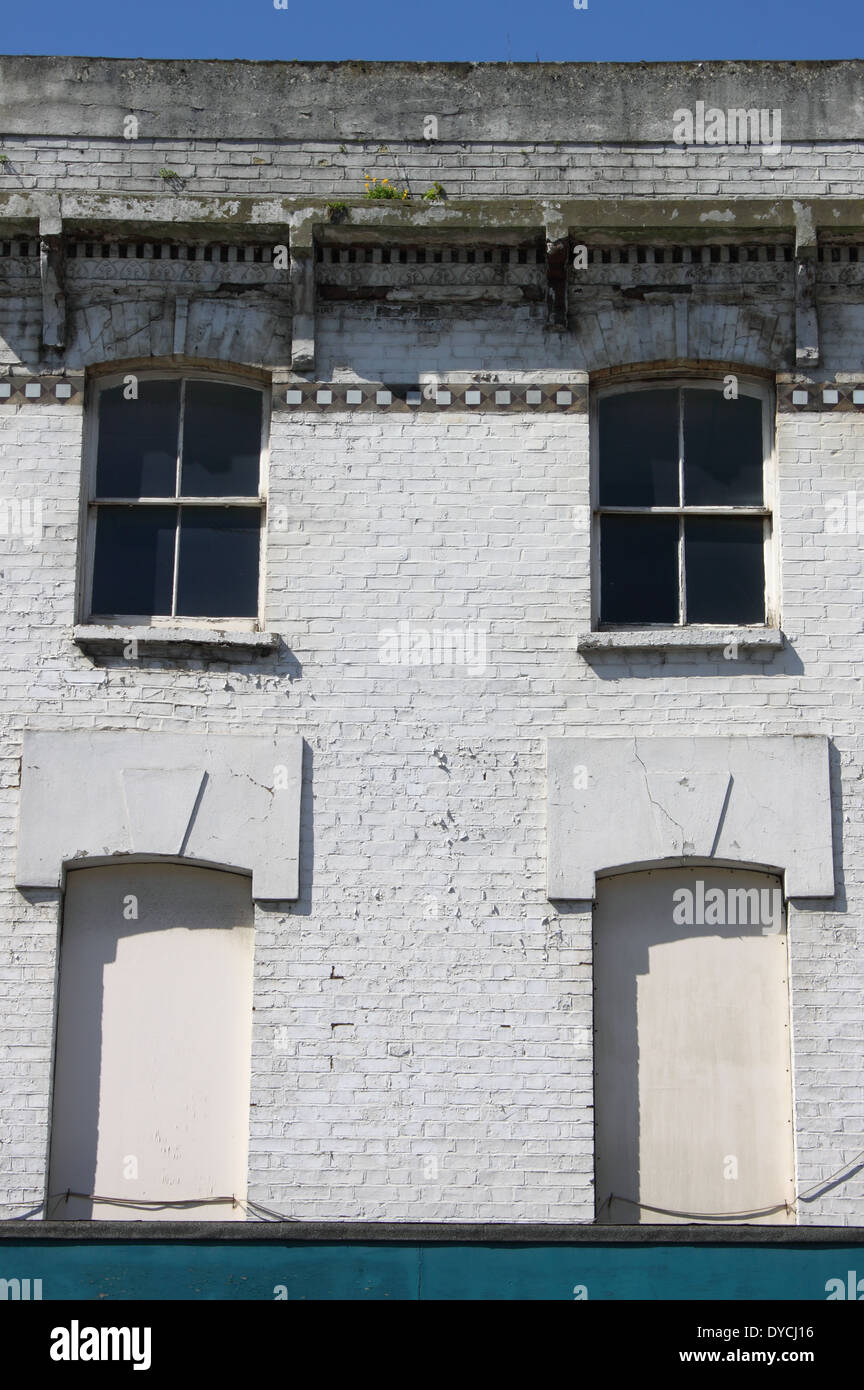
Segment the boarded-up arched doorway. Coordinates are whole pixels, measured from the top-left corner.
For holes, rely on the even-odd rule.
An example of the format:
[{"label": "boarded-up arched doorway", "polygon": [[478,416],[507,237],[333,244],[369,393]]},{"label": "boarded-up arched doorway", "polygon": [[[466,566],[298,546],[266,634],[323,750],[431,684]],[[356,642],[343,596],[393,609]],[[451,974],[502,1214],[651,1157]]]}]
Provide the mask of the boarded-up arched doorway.
[{"label": "boarded-up arched doorway", "polygon": [[659,1223],[756,1211],[780,1205],[780,1210],[745,1219],[781,1224],[794,1219],[784,1206],[795,1195],[786,928],[780,881],[772,875],[745,870],[674,868],[622,874],[599,879],[594,922],[595,1089],[595,1167],[598,1221],[609,1223]]},{"label": "boarded-up arched doorway", "polygon": [[[245,1196],[249,1114],[253,941],[251,880],[238,874],[176,864],[129,862],[68,872],[61,945],[48,1215],[60,1219],[245,1219],[243,1207],[195,1205],[204,1197]],[[76,1198],[56,1200],[67,1191],[139,1201],[189,1201],[189,1208],[139,1209]]]}]

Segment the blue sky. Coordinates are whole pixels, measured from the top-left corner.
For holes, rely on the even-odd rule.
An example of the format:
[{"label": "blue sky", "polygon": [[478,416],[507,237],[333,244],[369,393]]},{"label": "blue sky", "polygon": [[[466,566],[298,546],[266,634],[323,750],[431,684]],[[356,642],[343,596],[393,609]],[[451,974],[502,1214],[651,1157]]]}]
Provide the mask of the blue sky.
[{"label": "blue sky", "polygon": [[5,0],[0,52],[113,56],[281,59],[383,59],[505,61],[610,61],[740,58],[843,58],[864,56],[864,9],[858,0],[618,0],[587,0],[588,9],[575,10],[573,0],[358,0],[287,0],[287,9],[275,9],[273,0],[30,0]]}]

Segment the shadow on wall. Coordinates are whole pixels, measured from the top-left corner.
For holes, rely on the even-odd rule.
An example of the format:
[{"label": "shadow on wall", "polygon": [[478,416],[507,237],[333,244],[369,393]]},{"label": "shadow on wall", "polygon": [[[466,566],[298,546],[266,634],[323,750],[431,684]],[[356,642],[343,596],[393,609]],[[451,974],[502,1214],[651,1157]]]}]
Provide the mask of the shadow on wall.
[{"label": "shadow on wall", "polygon": [[[167,642],[164,649],[147,650],[132,659],[105,651],[87,653],[94,666],[105,669],[128,672],[132,669],[153,669],[200,670],[203,660],[209,672],[219,674],[220,668],[224,671],[229,690],[232,676],[247,677],[273,676],[289,685],[303,677],[303,666],[280,636],[273,652],[263,652],[242,660],[235,655],[223,658],[203,649],[192,654],[180,654]],[[189,620],[189,626],[194,627],[194,620]]]},{"label": "shadow on wall", "polygon": [[599,679],[607,681],[626,679],[656,679],[658,675],[675,678],[725,678],[730,680],[757,677],[780,677],[803,674],[803,663],[794,648],[786,644],[779,650],[749,654],[742,648],[734,659],[725,659],[722,654],[722,638],[714,654],[709,655],[704,651],[663,651],[633,650],[585,651],[581,654]]}]

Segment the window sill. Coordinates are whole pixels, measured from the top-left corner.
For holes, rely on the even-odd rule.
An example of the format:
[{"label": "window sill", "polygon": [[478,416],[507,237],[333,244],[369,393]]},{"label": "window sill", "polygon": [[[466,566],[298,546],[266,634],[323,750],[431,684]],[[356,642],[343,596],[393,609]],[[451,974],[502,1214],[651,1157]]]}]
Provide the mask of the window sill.
[{"label": "window sill", "polygon": [[775,651],[782,649],[786,641],[781,629],[761,628],[714,628],[693,626],[680,628],[613,630],[593,631],[580,634],[577,640],[577,650],[581,652],[632,651],[718,650],[734,645],[741,649],[753,649]]},{"label": "window sill", "polygon": [[141,657],[237,660],[275,652],[281,643],[278,635],[271,632],[185,627],[169,628],[81,624],[73,628],[73,640],[90,657],[121,657],[128,648]]}]

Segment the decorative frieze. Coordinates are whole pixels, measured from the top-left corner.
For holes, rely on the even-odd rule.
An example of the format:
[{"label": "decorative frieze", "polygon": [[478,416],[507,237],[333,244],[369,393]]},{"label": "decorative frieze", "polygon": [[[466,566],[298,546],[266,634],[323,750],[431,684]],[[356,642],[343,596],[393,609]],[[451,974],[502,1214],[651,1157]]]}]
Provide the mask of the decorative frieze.
[{"label": "decorative frieze", "polygon": [[481,245],[371,245],[360,242],[356,244],[318,245],[315,253],[317,263],[326,266],[342,266],[383,265],[395,268],[400,265],[423,266],[445,265],[510,267],[545,264],[546,254],[542,244],[485,246]]},{"label": "decorative frieze", "polygon": [[777,393],[778,410],[785,412],[838,412],[861,411],[864,407],[864,379],[856,382],[833,382],[797,384],[785,382],[778,384]]},{"label": "decorative frieze", "polygon": [[[540,381],[535,384],[501,380],[492,382],[385,383],[301,382],[274,389],[273,405],[276,412],[327,413],[443,413],[468,412],[581,414],[588,409],[588,387],[586,383]],[[779,383],[777,389],[778,409],[783,412],[864,412],[864,378],[857,382]],[[19,376],[0,378],[0,406],[48,404],[82,404],[85,378],[80,372],[61,376]]]},{"label": "decorative frieze", "polygon": [[297,383],[274,393],[274,410],[319,413],[449,413],[479,411],[513,413],[543,413],[576,414],[588,411],[587,385],[583,383],[516,382],[502,381],[470,383],[438,382],[419,384],[383,384],[332,382]]},{"label": "decorative frieze", "polygon": [[[586,257],[589,265],[689,265],[769,263],[790,262],[793,258],[792,243],[762,244],[754,245],[729,242],[715,244],[687,245],[592,245],[586,236]],[[574,240],[578,244],[580,240],[578,233],[574,233]]]},{"label": "decorative frieze", "polygon": [[84,374],[70,374],[70,375],[46,377],[9,377],[0,379],[0,407],[25,404],[30,405],[43,404],[80,405],[83,399],[84,385]]},{"label": "decorative frieze", "polygon": [[[231,264],[272,264],[274,247],[269,244],[238,245],[223,243],[205,243],[141,240],[116,242],[68,239],[66,256],[71,260],[153,260]],[[287,245],[288,234],[286,229],[285,241]]]}]

